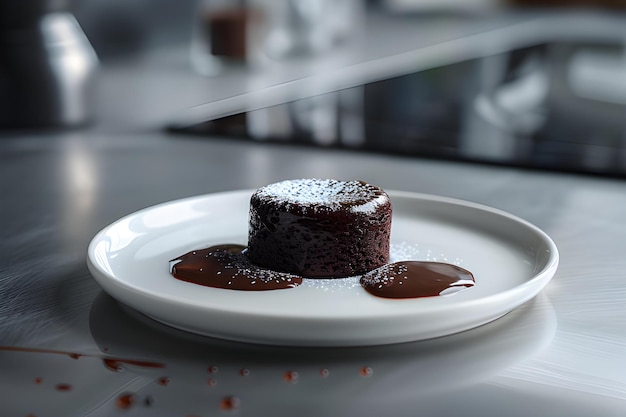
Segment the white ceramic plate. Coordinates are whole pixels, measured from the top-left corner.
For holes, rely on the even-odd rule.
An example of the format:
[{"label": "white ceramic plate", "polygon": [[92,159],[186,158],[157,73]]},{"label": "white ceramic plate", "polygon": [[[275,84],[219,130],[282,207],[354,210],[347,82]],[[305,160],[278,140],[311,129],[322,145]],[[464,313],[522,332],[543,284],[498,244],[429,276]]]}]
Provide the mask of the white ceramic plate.
[{"label": "white ceramic plate", "polygon": [[392,258],[441,261],[456,264],[471,271],[477,280],[474,287],[450,295],[415,299],[385,299],[372,296],[362,289],[355,278],[328,280],[305,280],[305,284],[292,289],[252,292],[205,287],[177,280],[169,274],[169,260],[189,251],[222,243],[246,244],[249,201],[253,189],[200,196],[157,205],[124,217],[100,231],[88,247],[88,267],[104,290],[121,302],[161,322],[187,331],[227,339],[268,344],[311,346],[350,346],[384,344],[419,340],[451,334],[473,328],[496,319],[532,298],[547,284],[557,270],[558,252],[552,240],[541,230],[525,221],[500,210],[459,200],[405,192],[389,191],[393,206],[392,239]]}]

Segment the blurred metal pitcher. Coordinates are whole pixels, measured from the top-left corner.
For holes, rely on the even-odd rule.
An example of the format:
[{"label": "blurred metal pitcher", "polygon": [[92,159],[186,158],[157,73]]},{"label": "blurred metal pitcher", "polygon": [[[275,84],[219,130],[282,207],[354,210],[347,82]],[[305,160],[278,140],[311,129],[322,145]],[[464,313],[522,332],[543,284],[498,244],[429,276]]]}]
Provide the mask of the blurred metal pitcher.
[{"label": "blurred metal pitcher", "polygon": [[0,0],[0,128],[27,128],[47,126],[74,126],[86,123],[91,119],[93,110],[92,97],[93,78],[98,65],[96,54],[73,15],[67,11],[66,1],[56,1],[34,0],[28,1]]}]

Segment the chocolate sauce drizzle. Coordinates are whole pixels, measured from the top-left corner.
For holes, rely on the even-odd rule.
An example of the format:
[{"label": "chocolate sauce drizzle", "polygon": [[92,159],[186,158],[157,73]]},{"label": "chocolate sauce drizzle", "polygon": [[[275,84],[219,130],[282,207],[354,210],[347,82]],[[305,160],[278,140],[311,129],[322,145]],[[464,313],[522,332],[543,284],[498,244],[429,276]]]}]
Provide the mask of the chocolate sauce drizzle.
[{"label": "chocolate sauce drizzle", "polygon": [[[246,255],[246,246],[231,244],[224,244],[189,252],[170,261],[170,272],[175,278],[188,282],[209,287],[249,291],[260,291],[293,288],[299,286],[304,277],[262,268],[252,264]],[[445,295],[474,285],[475,281],[471,272],[455,265],[437,262],[403,261],[385,265],[364,274],[360,279],[361,286],[369,293],[375,296],[385,298],[415,298]]]},{"label": "chocolate sauce drizzle", "polygon": [[363,288],[372,295],[385,298],[415,298],[436,296],[455,292],[474,285],[475,283],[473,275],[468,271],[460,267],[451,264],[436,262],[404,261],[386,265],[368,272],[361,277],[360,282]]},{"label": "chocolate sauce drizzle", "polygon": [[196,284],[210,287],[250,291],[257,291],[283,289],[296,287],[302,283],[302,277],[286,273],[279,272],[259,267],[251,263],[245,253],[245,247],[241,245],[225,244],[210,247],[205,249],[195,250],[170,261],[170,272],[175,278]]}]

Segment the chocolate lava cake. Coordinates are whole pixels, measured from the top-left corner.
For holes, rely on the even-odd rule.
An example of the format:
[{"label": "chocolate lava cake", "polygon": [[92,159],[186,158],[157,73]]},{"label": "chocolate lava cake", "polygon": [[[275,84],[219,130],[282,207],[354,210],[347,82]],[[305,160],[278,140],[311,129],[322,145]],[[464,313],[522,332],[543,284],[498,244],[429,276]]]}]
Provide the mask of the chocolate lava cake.
[{"label": "chocolate lava cake", "polygon": [[389,260],[392,209],[389,197],[381,188],[361,181],[342,181],[330,179],[301,179],[283,181],[260,188],[251,196],[250,207],[248,245],[247,253],[251,262],[260,266],[278,271],[287,272],[307,277],[343,277],[359,275],[386,264]]}]

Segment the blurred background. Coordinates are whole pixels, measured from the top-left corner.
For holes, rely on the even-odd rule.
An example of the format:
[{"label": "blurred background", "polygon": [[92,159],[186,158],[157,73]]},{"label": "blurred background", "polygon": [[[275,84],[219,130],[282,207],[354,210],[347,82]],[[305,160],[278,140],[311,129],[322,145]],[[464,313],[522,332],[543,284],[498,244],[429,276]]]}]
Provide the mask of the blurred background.
[{"label": "blurred background", "polygon": [[[0,0],[0,196],[0,345],[0,388],[3,393],[0,415],[110,416],[115,411],[125,415],[214,416],[224,395],[240,394],[243,406],[235,415],[255,415],[277,402],[284,415],[312,415],[327,408],[326,415],[415,414],[479,416],[502,415],[624,416],[626,354],[624,220],[626,166],[626,0],[78,0]],[[144,207],[207,193],[256,188],[279,180],[298,177],[357,178],[388,189],[439,195],[477,202],[520,216],[544,230],[557,242],[561,258],[558,274],[542,296],[490,325],[448,338],[384,348],[311,351],[260,349],[200,338],[135,319],[93,280],[85,261],[87,244],[102,227]],[[125,372],[103,366],[103,357],[149,360],[168,364],[169,388],[161,369],[130,365]],[[117,400],[129,390],[141,398],[133,410],[120,409]],[[296,369],[301,373],[298,384],[285,384],[282,373]],[[219,384],[212,388],[208,366],[220,364]],[[368,365],[375,373],[364,378],[357,372]],[[330,369],[330,378],[319,378],[319,368]],[[583,175],[552,175],[552,171],[576,172]],[[434,158],[472,163],[441,163]],[[529,168],[527,172],[493,165]],[[468,248],[466,259],[481,248]]]},{"label": "blurred background", "polygon": [[0,128],[6,129],[77,128],[117,130],[165,129],[210,137],[227,136],[240,139],[447,158],[617,176],[626,175],[626,148],[624,108],[626,102],[625,1],[451,0],[280,0],[182,0],[175,2],[164,0],[33,0],[26,2],[0,0]]}]

